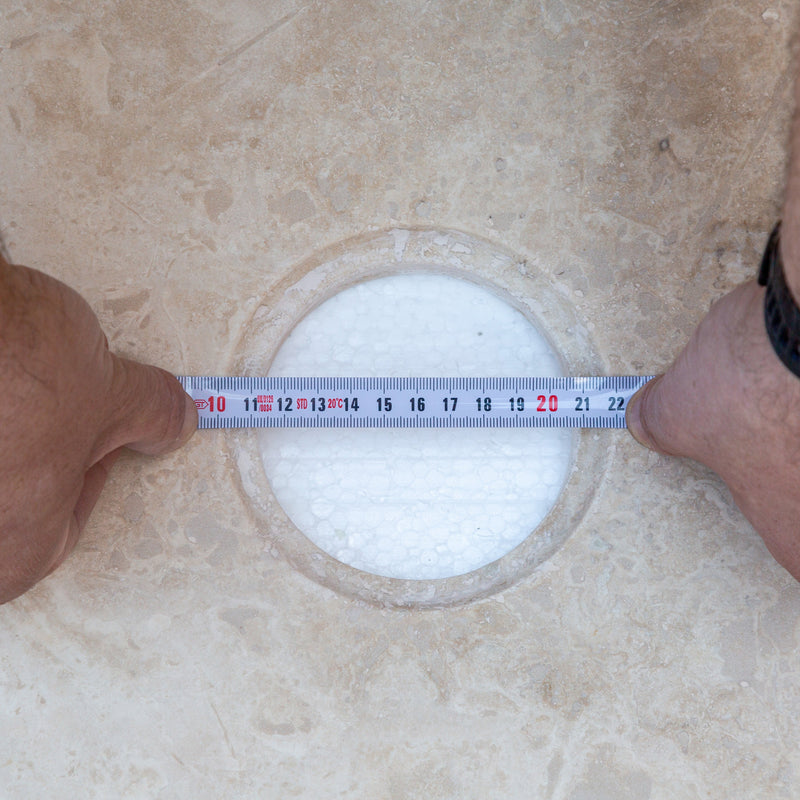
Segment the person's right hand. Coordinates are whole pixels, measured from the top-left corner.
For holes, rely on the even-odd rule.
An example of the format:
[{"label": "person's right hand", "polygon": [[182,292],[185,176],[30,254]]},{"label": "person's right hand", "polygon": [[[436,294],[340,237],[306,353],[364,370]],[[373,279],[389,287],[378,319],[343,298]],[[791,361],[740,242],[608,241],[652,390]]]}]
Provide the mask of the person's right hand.
[{"label": "person's right hand", "polygon": [[716,471],[728,485],[739,508],[762,537],[771,553],[796,579],[800,580],[800,380],[779,361],[768,339],[764,318],[764,289],[752,281],[738,288],[715,304],[694,333],[686,347],[666,373],[645,385],[630,401],[627,413],[629,431],[640,443],[663,454],[692,458]]}]

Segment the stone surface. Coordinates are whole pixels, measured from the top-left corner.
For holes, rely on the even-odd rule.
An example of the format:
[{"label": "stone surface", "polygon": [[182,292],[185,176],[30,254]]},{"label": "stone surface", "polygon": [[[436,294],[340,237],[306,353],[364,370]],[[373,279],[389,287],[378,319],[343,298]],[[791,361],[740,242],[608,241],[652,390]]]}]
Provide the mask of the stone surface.
[{"label": "stone surface", "polygon": [[[53,4],[6,2],[0,27],[1,232],[12,258],[61,277],[86,295],[118,352],[186,373],[218,373],[234,365],[253,314],[266,305],[280,318],[284,295],[318,253],[382,231],[412,227],[464,231],[519,255],[513,285],[519,296],[542,280],[575,309],[609,373],[657,371],[668,364],[713,299],[751,275],[780,206],[791,90],[790,43],[798,20],[791,2],[564,2],[272,2],[192,0]],[[465,605],[426,611],[380,608],[329,590],[295,569],[250,511],[227,435],[209,431],[163,460],[123,457],[77,551],[51,579],[0,611],[0,784],[4,797],[256,798],[278,797],[633,799],[796,796],[800,780],[799,587],[772,561],[717,479],[699,466],[646,453],[622,433],[601,433],[608,455],[592,505],[565,545],[546,563],[503,592]]]}]

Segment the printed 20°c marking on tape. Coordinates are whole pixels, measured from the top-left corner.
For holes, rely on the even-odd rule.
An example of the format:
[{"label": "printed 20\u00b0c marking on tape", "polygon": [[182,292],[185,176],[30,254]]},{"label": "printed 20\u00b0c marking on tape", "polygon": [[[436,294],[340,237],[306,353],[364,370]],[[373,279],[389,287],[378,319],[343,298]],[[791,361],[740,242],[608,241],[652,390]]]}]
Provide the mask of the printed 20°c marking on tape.
[{"label": "printed 20\u00b0c marking on tape", "polygon": [[626,428],[625,413],[630,396],[654,376],[469,378],[375,378],[178,376],[178,380],[195,401],[199,416],[199,427],[204,429],[292,427],[305,428],[464,428],[499,427]]}]

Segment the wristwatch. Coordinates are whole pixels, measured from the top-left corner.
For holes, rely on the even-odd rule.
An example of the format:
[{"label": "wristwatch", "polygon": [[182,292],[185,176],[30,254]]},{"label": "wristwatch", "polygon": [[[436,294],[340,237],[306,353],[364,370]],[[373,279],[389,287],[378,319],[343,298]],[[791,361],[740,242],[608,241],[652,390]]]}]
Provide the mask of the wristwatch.
[{"label": "wristwatch", "polygon": [[765,249],[758,276],[758,283],[766,288],[764,312],[767,334],[776,353],[785,366],[800,378],[800,311],[786,283],[780,251],[780,221],[772,231]]}]

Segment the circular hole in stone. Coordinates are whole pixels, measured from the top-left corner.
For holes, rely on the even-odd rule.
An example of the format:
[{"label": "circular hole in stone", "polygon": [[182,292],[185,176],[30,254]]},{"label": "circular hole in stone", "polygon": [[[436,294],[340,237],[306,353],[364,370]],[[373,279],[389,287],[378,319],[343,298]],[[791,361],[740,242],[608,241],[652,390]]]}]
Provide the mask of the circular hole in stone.
[{"label": "circular hole in stone", "polygon": [[[457,279],[457,284],[480,285],[491,298],[502,297],[554,343],[558,354],[553,373],[598,375],[608,368],[596,349],[590,330],[558,278],[559,253],[545,244],[536,252],[518,254],[493,243],[459,231],[399,228],[371,233],[334,244],[295,265],[265,264],[269,287],[244,328],[226,371],[233,375],[263,375],[271,363],[285,370],[276,354],[305,318],[325,301],[354,286],[394,275],[425,277],[444,275]],[[567,481],[556,502],[537,526],[529,521],[519,532],[525,539],[499,559],[466,573],[435,579],[402,579],[358,569],[319,548],[292,520],[275,495],[289,506],[279,476],[275,490],[265,476],[264,449],[273,447],[268,435],[244,429],[228,431],[223,439],[236,466],[239,486],[254,516],[265,550],[265,557],[283,561],[309,579],[337,593],[385,608],[443,608],[494,595],[529,577],[561,548],[583,521],[606,472],[613,449],[613,432],[581,430],[560,434],[573,442]],[[409,445],[412,472],[384,485],[399,487],[414,477],[413,469],[441,458],[455,465],[454,452],[487,434],[472,430],[438,446],[425,434],[420,445]],[[519,455],[517,435],[493,465],[538,486],[541,476],[525,471],[535,440]],[[311,456],[330,466],[344,454],[344,442],[334,430],[330,440],[316,439]],[[490,376],[511,370],[496,360],[502,355],[520,356],[514,342],[504,341],[491,348],[489,367],[476,363],[475,370]],[[391,359],[381,364],[374,350],[365,350],[358,372],[408,373],[410,368]],[[438,372],[466,374],[489,328],[476,338],[476,346],[451,358]],[[324,358],[308,366],[297,363],[288,371],[343,375],[354,369]],[[355,349],[336,328],[325,332],[333,359]],[[462,474],[480,468],[488,449],[479,446],[462,460]],[[436,511],[454,490],[449,486],[420,508]],[[306,432],[297,431],[282,443],[300,453]],[[328,492],[334,503],[360,487],[339,485]],[[540,370],[532,358],[517,366],[528,373]],[[336,484],[337,474],[321,475],[322,485]],[[454,533],[453,544],[463,543],[463,528]],[[442,328],[446,338],[463,320]],[[515,504],[520,496],[518,485],[507,500]],[[275,447],[286,432],[272,431]],[[506,525],[493,517],[491,522],[503,532]],[[391,431],[391,445],[398,445],[397,431]],[[375,451],[383,459],[388,451],[376,445]],[[417,374],[432,371],[427,361]],[[267,459],[280,457],[279,451],[269,451]],[[403,530],[394,532],[401,546]],[[380,349],[386,342],[367,342]],[[421,350],[429,355],[429,341]]]},{"label": "circular hole in stone", "polygon": [[[258,434],[262,459],[273,493],[290,519],[316,546],[340,562],[373,575],[409,580],[445,579],[469,573],[502,558],[529,537],[553,507],[571,471],[573,432],[560,429],[269,429]],[[517,309],[474,283],[442,274],[417,273],[393,275],[359,283],[328,299],[299,322],[281,346],[269,371],[272,376],[369,377],[498,377],[563,375],[562,365],[546,339]]]}]

